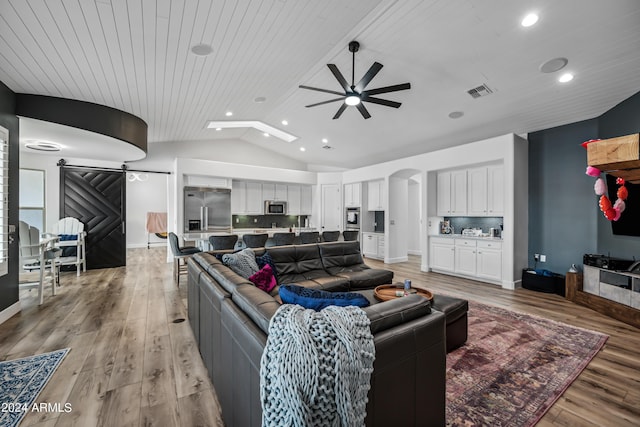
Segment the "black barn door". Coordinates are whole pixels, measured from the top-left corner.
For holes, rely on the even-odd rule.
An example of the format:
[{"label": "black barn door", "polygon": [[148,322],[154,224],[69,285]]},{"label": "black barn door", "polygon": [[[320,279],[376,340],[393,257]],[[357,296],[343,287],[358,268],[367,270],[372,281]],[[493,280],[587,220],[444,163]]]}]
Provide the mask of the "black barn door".
[{"label": "black barn door", "polygon": [[125,199],[126,180],[124,172],[68,167],[61,167],[60,186],[61,201],[60,206],[60,218],[68,216],[77,218],[85,225],[86,237],[86,249],[87,269],[93,269],[126,266]]}]

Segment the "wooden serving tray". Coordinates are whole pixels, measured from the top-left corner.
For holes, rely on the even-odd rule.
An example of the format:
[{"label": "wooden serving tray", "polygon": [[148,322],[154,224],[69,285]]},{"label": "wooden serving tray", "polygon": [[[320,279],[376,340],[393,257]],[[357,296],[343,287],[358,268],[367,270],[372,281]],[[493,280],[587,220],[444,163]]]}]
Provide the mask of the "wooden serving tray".
[{"label": "wooden serving tray", "polygon": [[[375,288],[374,295],[378,300],[382,301],[386,301],[398,298],[400,297],[396,295],[396,291],[404,291],[404,286],[401,282],[397,284],[393,284],[381,285]],[[429,291],[424,289],[418,288],[411,288],[416,291],[416,294],[424,297],[430,301],[433,299],[433,294]]]}]

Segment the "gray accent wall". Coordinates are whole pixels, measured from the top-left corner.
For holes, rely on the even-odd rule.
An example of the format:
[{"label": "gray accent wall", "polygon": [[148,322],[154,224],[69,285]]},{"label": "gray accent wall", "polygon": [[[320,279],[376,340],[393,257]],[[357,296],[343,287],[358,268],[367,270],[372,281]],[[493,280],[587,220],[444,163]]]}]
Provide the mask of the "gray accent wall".
[{"label": "gray accent wall", "polygon": [[584,141],[597,138],[598,125],[597,120],[593,119],[529,134],[529,266],[534,267],[533,255],[537,253],[547,255],[547,263],[538,263],[537,267],[564,274],[573,263],[581,266],[583,254],[597,252],[597,218],[600,212],[597,206],[597,198],[593,190],[594,179],[585,174],[586,162],[586,150],[579,145]]},{"label": "gray accent wall", "polygon": [[564,274],[573,263],[581,266],[584,253],[595,253],[630,259],[640,259],[640,237],[613,235],[610,222],[604,218],[598,207],[598,199],[593,190],[594,178],[586,175],[586,150],[579,144],[590,139],[605,139],[640,132],[640,93],[637,93],[596,118],[536,132],[529,133],[529,265],[533,267],[533,255],[537,253],[547,255],[547,263],[538,263],[538,267]]}]

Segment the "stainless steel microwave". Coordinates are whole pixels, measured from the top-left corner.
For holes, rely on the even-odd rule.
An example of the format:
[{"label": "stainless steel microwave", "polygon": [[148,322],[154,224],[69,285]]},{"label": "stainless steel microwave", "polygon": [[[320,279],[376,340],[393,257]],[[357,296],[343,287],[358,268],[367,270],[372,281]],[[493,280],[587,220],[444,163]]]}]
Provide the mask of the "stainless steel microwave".
[{"label": "stainless steel microwave", "polygon": [[278,201],[266,200],[264,204],[264,215],[287,215],[287,201]]}]

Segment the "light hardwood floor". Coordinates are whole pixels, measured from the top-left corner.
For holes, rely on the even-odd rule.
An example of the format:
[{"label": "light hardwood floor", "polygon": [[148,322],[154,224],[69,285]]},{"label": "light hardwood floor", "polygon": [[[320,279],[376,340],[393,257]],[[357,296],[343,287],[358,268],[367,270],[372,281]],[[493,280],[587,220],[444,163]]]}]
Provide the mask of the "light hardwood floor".
[{"label": "light hardwood floor", "polygon": [[[74,273],[63,273],[58,296],[52,297],[47,292],[44,306],[37,306],[37,290],[21,290],[22,312],[0,326],[0,360],[12,359],[67,347],[72,349],[39,397],[37,402],[71,404],[71,413],[29,413],[21,425],[58,426],[222,426],[217,399],[199,355],[188,322],[174,323],[177,319],[186,319],[186,279],[182,276],[180,289],[175,286],[164,248],[128,250],[127,267],[89,271],[78,278]],[[371,266],[393,269],[398,280],[409,278],[416,285],[440,292],[539,316],[608,334],[610,338],[603,349],[537,425],[544,426],[640,426],[640,330],[569,302],[559,296],[523,290],[509,291],[475,281],[419,271],[419,258],[410,256],[410,262],[390,265],[367,259]]]}]

